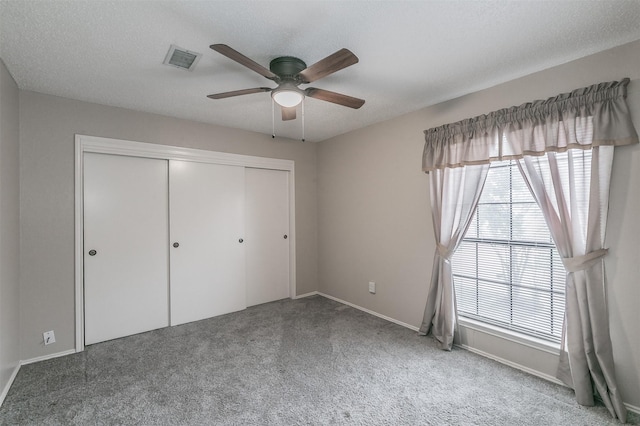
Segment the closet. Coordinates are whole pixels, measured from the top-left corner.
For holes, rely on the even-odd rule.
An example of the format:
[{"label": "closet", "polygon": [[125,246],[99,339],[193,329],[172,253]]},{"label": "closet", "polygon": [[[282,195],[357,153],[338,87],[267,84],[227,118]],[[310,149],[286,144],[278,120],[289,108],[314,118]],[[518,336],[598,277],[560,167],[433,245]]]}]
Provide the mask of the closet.
[{"label": "closet", "polygon": [[246,234],[251,237],[247,239],[245,249],[247,264],[246,275],[247,291],[247,306],[251,306],[285,298],[289,296],[289,282],[288,278],[289,264],[289,234],[289,199],[287,179],[287,173],[279,170],[270,170],[250,168],[245,168],[246,198],[245,202]]},{"label": "closet", "polygon": [[85,241],[84,260],[85,342],[89,344],[168,326],[168,271],[166,243],[168,239],[168,202],[166,161],[142,158],[96,154],[85,154],[84,237]]},{"label": "closet", "polygon": [[244,167],[171,160],[169,164],[170,228],[170,299],[171,325],[177,325],[240,310],[246,308],[245,260],[244,239],[249,239],[244,232]]},{"label": "closet", "polygon": [[178,325],[244,309],[249,306],[289,297],[290,285],[289,171],[206,162],[85,152],[83,156],[83,188],[84,344],[91,344],[168,326]]}]

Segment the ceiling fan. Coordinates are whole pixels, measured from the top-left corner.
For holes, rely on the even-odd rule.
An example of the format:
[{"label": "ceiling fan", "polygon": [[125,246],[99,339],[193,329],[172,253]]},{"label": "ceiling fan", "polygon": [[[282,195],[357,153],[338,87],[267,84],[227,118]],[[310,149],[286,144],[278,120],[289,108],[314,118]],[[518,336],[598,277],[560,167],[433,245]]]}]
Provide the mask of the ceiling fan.
[{"label": "ceiling fan", "polygon": [[364,100],[331,91],[310,87],[304,89],[298,88],[299,85],[313,82],[354,64],[360,60],[348,49],[343,48],[312,65],[308,66],[300,59],[288,56],[278,57],[271,61],[268,69],[259,64],[230,47],[224,44],[214,44],[209,47],[219,53],[231,59],[278,84],[277,88],[262,87],[239,90],[208,95],[212,99],[218,99],[263,92],[271,92],[272,99],[282,108],[282,120],[292,120],[296,118],[296,106],[301,103],[305,96],[356,109],[360,108],[365,102]]}]

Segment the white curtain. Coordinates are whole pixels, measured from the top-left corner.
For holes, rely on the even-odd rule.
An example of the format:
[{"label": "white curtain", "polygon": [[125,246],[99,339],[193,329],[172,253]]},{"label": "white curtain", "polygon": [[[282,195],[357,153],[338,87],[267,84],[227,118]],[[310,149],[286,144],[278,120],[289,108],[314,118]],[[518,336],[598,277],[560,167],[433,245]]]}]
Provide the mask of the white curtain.
[{"label": "white curtain", "polygon": [[430,195],[433,224],[437,250],[434,256],[433,272],[422,324],[419,331],[423,336],[431,333],[438,342],[441,349],[451,350],[457,323],[453,280],[450,259],[459,245],[471,221],[479,200],[489,168],[489,164],[485,164],[454,168],[439,169],[430,174]]},{"label": "white curtain", "polygon": [[518,162],[518,166],[525,180],[542,211],[567,271],[566,288],[566,309],[558,377],[575,390],[577,401],[583,405],[594,405],[594,395],[592,382],[601,398],[613,416],[624,422],[626,418],[626,410],[616,385],[605,292],[604,257],[607,253],[604,244],[609,193],[609,186],[613,155],[613,147],[593,147],[590,156],[581,150],[571,150],[562,154],[550,152],[542,157],[526,157]]},{"label": "white curtain", "polygon": [[[495,160],[515,159],[544,214],[568,273],[567,279],[564,336],[557,377],[575,389],[577,401],[584,405],[594,405],[594,389],[614,416],[625,422],[626,412],[616,385],[605,295],[604,257],[607,251],[604,247],[610,176],[614,147],[639,143],[625,99],[629,78],[618,82],[600,83],[551,98],[508,108],[425,131],[425,145],[423,155],[423,170],[431,174],[432,206],[437,251],[421,332],[434,334],[443,349],[450,349],[456,322],[455,299],[448,261],[462,238],[475,208],[484,180],[475,187],[476,193],[456,197],[464,205],[458,209],[441,203],[456,199],[446,187],[446,170],[464,170],[488,164]],[[591,160],[587,168],[585,152],[591,152]]]}]

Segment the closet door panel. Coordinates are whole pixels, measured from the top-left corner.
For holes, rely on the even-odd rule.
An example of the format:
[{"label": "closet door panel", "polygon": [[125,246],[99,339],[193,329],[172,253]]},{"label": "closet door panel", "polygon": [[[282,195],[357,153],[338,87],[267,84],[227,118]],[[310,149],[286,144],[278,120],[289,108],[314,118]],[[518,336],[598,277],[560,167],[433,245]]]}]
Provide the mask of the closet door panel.
[{"label": "closet door panel", "polygon": [[289,188],[288,184],[289,172],[277,170],[246,168],[245,172],[246,180],[246,224],[247,306],[256,305],[289,297]]},{"label": "closet door panel", "polygon": [[244,167],[171,160],[169,165],[170,171],[170,204],[171,244],[170,269],[171,325],[181,324],[244,309],[246,305],[244,244],[239,241],[244,239]]},{"label": "closet door panel", "polygon": [[101,154],[85,153],[84,158],[84,282],[85,344],[91,344],[167,326],[169,322],[168,283],[168,165],[166,160],[151,159]]}]

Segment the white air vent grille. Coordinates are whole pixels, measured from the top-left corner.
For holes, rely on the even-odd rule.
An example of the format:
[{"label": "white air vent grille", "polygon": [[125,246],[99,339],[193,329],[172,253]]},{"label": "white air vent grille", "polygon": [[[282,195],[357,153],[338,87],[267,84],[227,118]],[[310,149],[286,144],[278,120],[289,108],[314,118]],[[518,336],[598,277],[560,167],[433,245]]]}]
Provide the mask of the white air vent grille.
[{"label": "white air vent grille", "polygon": [[171,45],[163,63],[172,66],[190,71],[194,69],[199,60],[202,55],[201,53],[193,52],[179,47],[174,45]]}]

